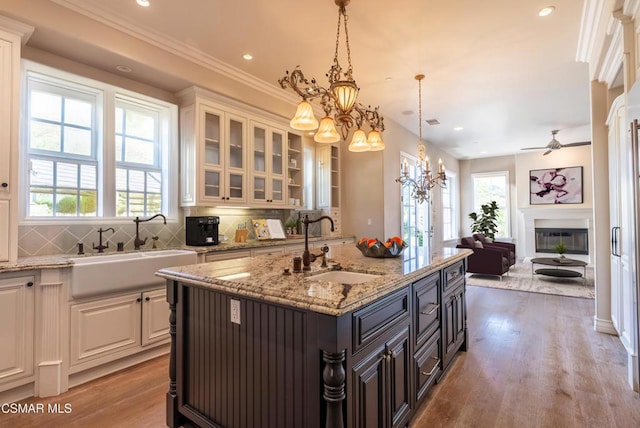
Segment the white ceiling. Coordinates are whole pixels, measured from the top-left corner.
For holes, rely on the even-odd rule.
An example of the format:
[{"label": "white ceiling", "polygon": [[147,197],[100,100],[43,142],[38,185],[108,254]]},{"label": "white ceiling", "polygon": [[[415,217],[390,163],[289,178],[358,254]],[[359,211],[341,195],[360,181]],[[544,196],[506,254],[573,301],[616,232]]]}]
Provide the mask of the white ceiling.
[{"label": "white ceiling", "polygon": [[[423,119],[439,119],[440,125],[423,125],[425,139],[458,158],[474,158],[516,153],[521,147],[544,146],[549,142],[551,129],[559,129],[558,140],[562,143],[590,140],[589,91],[588,65],[575,61],[583,0],[407,0],[396,2],[377,0],[353,0],[347,7],[354,77],[361,88],[359,102],[379,106],[383,115],[418,134],[416,74],[423,73]],[[57,4],[109,20],[115,23],[175,44],[189,47],[247,73],[275,87],[285,71],[300,65],[307,77],[315,77],[321,85],[326,85],[325,74],[333,60],[338,9],[333,0],[184,0],[180,1],[152,0],[149,8],[140,8],[134,0],[53,0]],[[82,37],[66,37],[62,43],[40,24],[28,44],[113,72],[114,65],[122,63],[122,56],[115,52],[83,47]],[[132,76],[171,91],[182,89],[188,82],[145,69],[132,62]],[[550,4],[557,8],[553,14],[544,18],[537,17],[538,10]],[[250,62],[241,59],[247,51],[255,58]],[[341,64],[346,64],[344,47],[341,43]],[[456,126],[464,127],[463,131],[453,131]],[[11,16],[11,6],[4,7]]]}]

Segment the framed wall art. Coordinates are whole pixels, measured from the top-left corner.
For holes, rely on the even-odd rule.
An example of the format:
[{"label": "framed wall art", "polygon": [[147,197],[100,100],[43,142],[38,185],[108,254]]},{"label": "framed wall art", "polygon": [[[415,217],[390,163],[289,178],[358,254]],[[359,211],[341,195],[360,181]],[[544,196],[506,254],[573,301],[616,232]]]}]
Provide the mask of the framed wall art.
[{"label": "framed wall art", "polygon": [[576,166],[570,167],[530,170],[529,176],[530,180],[530,205],[559,204],[583,204],[583,166]]}]

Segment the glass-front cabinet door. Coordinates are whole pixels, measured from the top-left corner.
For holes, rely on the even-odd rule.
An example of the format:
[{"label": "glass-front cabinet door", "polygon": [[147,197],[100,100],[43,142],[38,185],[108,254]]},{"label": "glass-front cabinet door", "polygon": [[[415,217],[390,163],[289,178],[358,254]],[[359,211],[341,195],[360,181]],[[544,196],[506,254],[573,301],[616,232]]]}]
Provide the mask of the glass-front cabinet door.
[{"label": "glass-front cabinet door", "polygon": [[247,198],[246,185],[246,174],[245,170],[246,166],[245,156],[246,150],[246,119],[238,116],[226,114],[227,133],[226,160],[225,177],[226,179],[223,198],[224,197],[225,202],[245,203]]},{"label": "glass-front cabinet door", "polygon": [[223,174],[224,160],[223,142],[224,130],[224,112],[217,110],[205,105],[201,105],[200,115],[201,125],[201,138],[202,144],[200,149],[204,151],[201,156],[202,167],[200,171],[202,183],[201,194],[202,200],[217,204],[224,201],[224,178]]},{"label": "glass-front cabinet door", "polygon": [[251,179],[250,203],[264,206],[283,205],[285,201],[285,148],[285,132],[257,122],[251,122]]},{"label": "glass-front cabinet door", "polygon": [[271,199],[273,203],[283,204],[285,200],[284,182],[285,178],[284,170],[285,172],[285,135],[284,131],[276,130],[271,130],[270,160],[271,190]]}]

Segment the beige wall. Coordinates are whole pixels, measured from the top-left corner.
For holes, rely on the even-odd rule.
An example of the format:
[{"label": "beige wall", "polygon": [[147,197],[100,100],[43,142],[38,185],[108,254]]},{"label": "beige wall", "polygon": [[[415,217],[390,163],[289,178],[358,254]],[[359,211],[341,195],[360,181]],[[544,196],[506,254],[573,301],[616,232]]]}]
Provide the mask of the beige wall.
[{"label": "beige wall", "polygon": [[[385,117],[385,130],[383,137],[387,148],[381,152],[350,153],[347,148],[347,143],[342,143],[342,199],[344,232],[353,234],[357,237],[375,237],[383,239],[400,234],[401,227],[400,212],[400,185],[394,181],[400,174],[400,151],[417,156],[416,150],[418,139],[416,135]],[[440,157],[449,171],[458,172],[458,160],[426,142],[427,155],[436,162]],[[442,241],[440,210],[440,192],[434,188],[432,192],[434,220],[434,242],[436,246]],[[371,226],[367,223],[371,219]]]},{"label": "beige wall", "polygon": [[471,221],[467,215],[474,211],[473,202],[473,184],[471,175],[475,173],[480,173],[504,171],[508,171],[509,175],[510,202],[511,208],[510,212],[511,234],[512,238],[517,239],[516,228],[516,218],[515,201],[517,200],[516,173],[516,156],[512,155],[508,156],[493,157],[465,160],[460,160],[460,230],[461,236],[468,236],[472,233],[470,227]]}]

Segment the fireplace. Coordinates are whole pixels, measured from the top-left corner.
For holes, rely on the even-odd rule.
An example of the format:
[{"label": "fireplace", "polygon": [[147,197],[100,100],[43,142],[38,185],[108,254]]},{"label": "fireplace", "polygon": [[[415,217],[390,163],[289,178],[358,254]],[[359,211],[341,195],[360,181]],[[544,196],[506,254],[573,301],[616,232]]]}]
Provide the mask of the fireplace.
[{"label": "fireplace", "polygon": [[584,228],[535,228],[535,251],[541,253],[557,253],[555,247],[558,243],[563,242],[566,249],[565,254],[581,254],[585,255],[589,254],[588,235],[588,229]]}]

